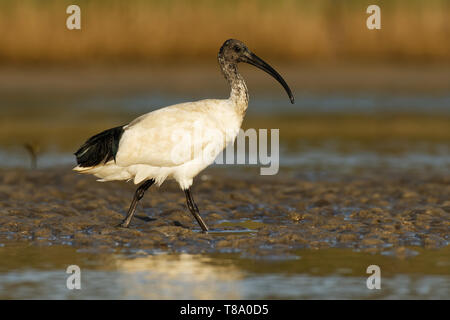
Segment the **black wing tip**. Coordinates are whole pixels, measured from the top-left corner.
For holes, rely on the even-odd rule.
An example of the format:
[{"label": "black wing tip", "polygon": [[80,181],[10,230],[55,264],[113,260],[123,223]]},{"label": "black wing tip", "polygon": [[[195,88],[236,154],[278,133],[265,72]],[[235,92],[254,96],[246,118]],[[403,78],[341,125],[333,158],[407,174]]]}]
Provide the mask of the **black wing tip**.
[{"label": "black wing tip", "polygon": [[106,163],[112,159],[116,160],[116,155],[118,150],[119,142],[124,130],[122,125],[118,127],[112,128],[91,137],[74,153],[78,166],[83,167],[90,167]]}]

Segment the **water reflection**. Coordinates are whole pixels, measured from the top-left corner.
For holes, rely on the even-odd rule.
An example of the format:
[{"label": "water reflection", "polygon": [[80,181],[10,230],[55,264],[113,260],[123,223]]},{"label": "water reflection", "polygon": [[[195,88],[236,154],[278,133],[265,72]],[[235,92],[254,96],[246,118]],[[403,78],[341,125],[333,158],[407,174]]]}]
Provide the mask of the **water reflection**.
[{"label": "water reflection", "polygon": [[[401,259],[337,249],[325,250],[306,250],[295,252],[299,259],[273,260],[243,258],[236,254],[193,255],[189,254],[163,254],[149,255],[143,251],[131,254],[121,253],[108,254],[100,253],[81,253],[70,247],[55,246],[45,247],[22,247],[6,245],[0,248],[0,298],[5,299],[226,299],[259,299],[276,298],[299,299],[334,299],[338,298],[353,299],[381,298],[386,299],[410,298],[445,299],[449,296],[450,276],[448,267],[450,263],[449,249],[431,250],[416,249],[419,254],[413,258]],[[82,269],[82,289],[71,291],[66,288],[66,266],[77,263]],[[378,264],[382,271],[382,290],[368,290],[366,286],[366,267],[371,264]]]},{"label": "water reflection", "polygon": [[170,255],[141,257],[130,260],[126,259],[120,259],[116,261],[116,266],[119,273],[117,284],[124,289],[123,298],[142,299],[241,299],[240,281],[246,276],[231,261],[223,260],[216,264],[213,258],[195,255],[182,254],[174,256]]}]

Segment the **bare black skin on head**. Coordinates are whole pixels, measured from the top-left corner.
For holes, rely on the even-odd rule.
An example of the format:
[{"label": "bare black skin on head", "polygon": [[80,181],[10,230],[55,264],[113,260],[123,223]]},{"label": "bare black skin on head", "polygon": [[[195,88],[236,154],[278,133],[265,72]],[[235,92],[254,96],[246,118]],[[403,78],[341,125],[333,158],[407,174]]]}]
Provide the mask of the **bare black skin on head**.
[{"label": "bare black skin on head", "polygon": [[233,90],[233,82],[241,81],[242,79],[237,71],[237,64],[242,62],[250,64],[255,66],[266,72],[276,79],[285,89],[289,97],[292,104],[294,103],[294,97],[289,87],[280,74],[276,71],[268,64],[249,50],[243,42],[235,39],[226,40],[219,51],[218,58],[222,71],[227,79],[230,83]]},{"label": "bare black skin on head", "polygon": [[242,62],[243,62],[242,59],[244,52],[249,52],[249,50],[246,45],[242,42],[238,40],[234,39],[230,39],[225,41],[219,51],[219,55],[220,55],[229,62],[237,64],[237,63]]}]

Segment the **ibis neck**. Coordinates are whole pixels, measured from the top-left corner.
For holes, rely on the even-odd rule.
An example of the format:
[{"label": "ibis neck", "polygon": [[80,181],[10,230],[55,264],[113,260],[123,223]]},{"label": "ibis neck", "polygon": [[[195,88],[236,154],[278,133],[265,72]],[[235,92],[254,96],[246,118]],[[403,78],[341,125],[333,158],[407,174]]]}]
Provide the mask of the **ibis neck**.
[{"label": "ibis neck", "polygon": [[218,59],[223,74],[226,79],[229,83],[231,88],[230,99],[235,105],[236,110],[240,115],[244,115],[246,110],[248,106],[248,91],[247,87],[243,78],[238,71],[236,63],[231,63],[227,61],[219,55]]}]

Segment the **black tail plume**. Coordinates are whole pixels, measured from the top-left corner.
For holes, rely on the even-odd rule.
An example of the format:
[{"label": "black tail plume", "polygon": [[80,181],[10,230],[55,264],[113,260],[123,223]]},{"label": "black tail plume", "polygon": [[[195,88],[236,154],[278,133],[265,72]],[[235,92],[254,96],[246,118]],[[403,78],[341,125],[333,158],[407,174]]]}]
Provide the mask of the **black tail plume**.
[{"label": "black tail plume", "polygon": [[95,166],[100,164],[105,163],[113,159],[115,160],[119,145],[119,142],[124,130],[122,125],[121,126],[106,130],[88,139],[75,153],[77,160],[77,164],[81,167],[88,167]]}]

